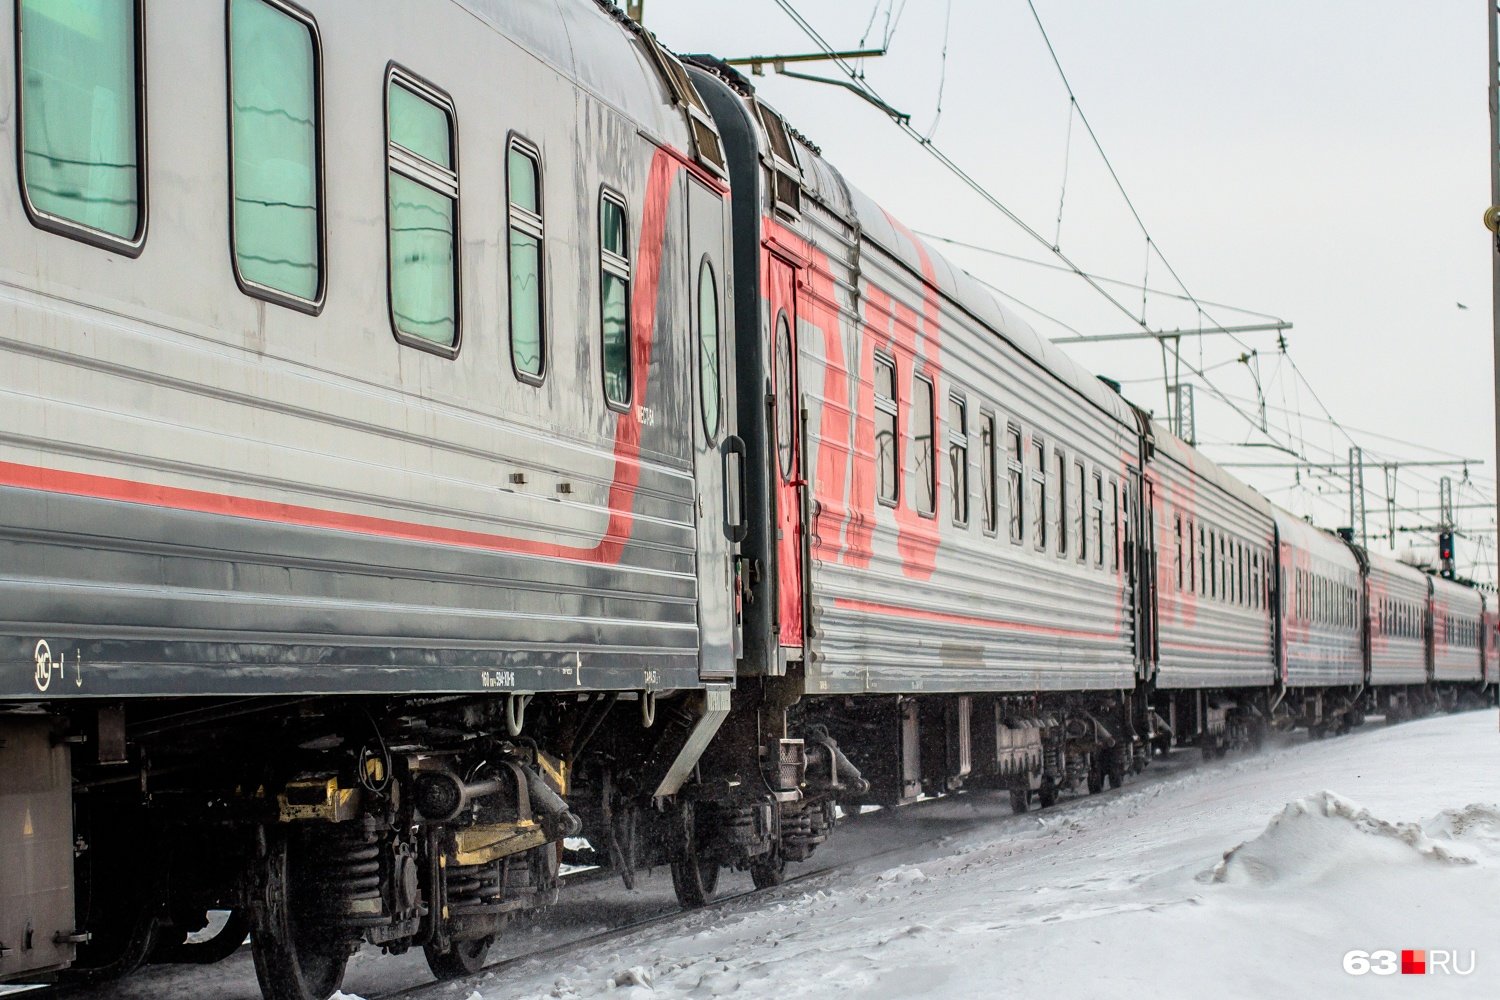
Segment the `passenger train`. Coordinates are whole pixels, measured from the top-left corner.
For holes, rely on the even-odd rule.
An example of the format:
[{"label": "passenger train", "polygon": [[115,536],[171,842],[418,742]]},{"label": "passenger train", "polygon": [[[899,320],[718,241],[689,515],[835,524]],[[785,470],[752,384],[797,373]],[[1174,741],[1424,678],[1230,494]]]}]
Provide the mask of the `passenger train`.
[{"label": "passenger train", "polygon": [[[214,962],[249,938],[268,1000],[321,1000],[336,991],[353,948],[421,949],[439,978],[473,973],[506,926],[556,899],[564,861],[634,873],[665,864],[683,905],[703,905],[726,866],[772,886],[830,835],[842,805],[897,804],[966,787],[1008,788],[1016,810],[1116,784],[1172,746],[1216,754],[1296,725],[1317,734],[1494,700],[1500,665],[1495,596],[1427,575],[1311,527],[1240,483],[1062,353],[858,190],[730,68],[708,57],[678,58],[606,0],[13,0],[0,20],[0,881],[0,981],[104,982],[152,962]],[[203,941],[210,911],[229,911],[223,930]]]}]

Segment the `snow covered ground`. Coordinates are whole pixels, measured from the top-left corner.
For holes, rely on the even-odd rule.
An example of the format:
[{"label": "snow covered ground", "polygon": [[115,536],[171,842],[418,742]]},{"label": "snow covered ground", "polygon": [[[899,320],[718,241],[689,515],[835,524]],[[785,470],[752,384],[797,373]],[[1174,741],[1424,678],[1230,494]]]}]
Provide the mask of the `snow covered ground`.
[{"label": "snow covered ground", "polygon": [[[1500,740],[1494,711],[1433,719],[1206,765],[1047,812],[1020,817],[781,891],[695,914],[566,960],[521,962],[477,985],[442,987],[436,996],[506,1000],[522,998],[820,998],[830,996],[897,998],[1039,997],[1092,999],[1412,996],[1419,997],[1500,997]],[[1351,950],[1458,950],[1463,968],[1475,952],[1472,975],[1354,976],[1344,971],[1344,955]]]}]

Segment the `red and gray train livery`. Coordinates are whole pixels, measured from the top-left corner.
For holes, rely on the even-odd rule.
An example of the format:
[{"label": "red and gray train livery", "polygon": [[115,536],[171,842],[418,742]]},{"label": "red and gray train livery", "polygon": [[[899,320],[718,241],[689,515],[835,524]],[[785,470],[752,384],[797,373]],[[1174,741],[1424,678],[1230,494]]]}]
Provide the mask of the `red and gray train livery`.
[{"label": "red and gray train livery", "polygon": [[[831,834],[841,804],[896,804],[965,787],[1005,787],[1020,810],[1076,785],[1096,791],[1173,745],[1216,753],[1298,724],[1316,733],[1493,699],[1500,669],[1495,598],[1355,548],[1290,516],[1151,422],[859,192],[738,75],[709,58],[677,59],[610,4],[586,0],[16,0],[0,13],[0,596],[0,983],[53,975],[95,983],[155,962],[213,962],[249,937],[269,1000],[323,1000],[360,941],[397,952],[419,947],[442,978],[474,971],[504,929],[557,897],[563,860],[634,873],[668,864],[683,904],[702,904],[727,866],[769,886]],[[222,933],[202,940],[211,911],[229,912]]]}]

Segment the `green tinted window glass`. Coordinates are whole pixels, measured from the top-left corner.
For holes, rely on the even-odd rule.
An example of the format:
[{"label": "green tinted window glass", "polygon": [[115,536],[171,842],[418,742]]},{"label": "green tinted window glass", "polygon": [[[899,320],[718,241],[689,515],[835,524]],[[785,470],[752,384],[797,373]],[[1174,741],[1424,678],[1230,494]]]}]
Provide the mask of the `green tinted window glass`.
[{"label": "green tinted window glass", "polygon": [[714,270],[706,258],[701,264],[698,294],[698,316],[700,355],[700,388],[702,413],[705,430],[710,439],[718,434],[720,422],[720,346],[719,305]]},{"label": "green tinted window glass", "polygon": [[456,343],[457,322],[456,305],[455,235],[456,203],[453,199],[391,170],[389,174],[390,279],[393,316],[398,332],[450,347]]},{"label": "green tinted window glass", "polygon": [[602,297],[604,384],[606,399],[613,404],[620,406],[629,405],[631,398],[630,376],[631,372],[627,280],[606,271],[603,275]]},{"label": "green tinted window glass", "polygon": [[141,229],[140,147],[137,124],[137,45],[134,0],[21,0],[21,45],[22,159],[27,197],[39,212],[126,240],[135,240]]},{"label": "green tinted window glass", "polygon": [[542,303],[541,244],[536,237],[512,228],[510,239],[510,288],[512,349],[514,366],[519,373],[540,378],[544,365],[542,327],[541,319]]},{"label": "green tinted window glass", "polygon": [[536,161],[519,148],[511,147],[508,156],[509,199],[511,205],[536,215],[540,216],[538,188],[538,169]]},{"label": "green tinted window glass", "polygon": [[309,26],[261,0],[233,0],[231,7],[231,80],[234,210],[233,220],[235,257],[243,280],[310,301],[317,298],[321,285],[319,235],[320,225],[316,56]]},{"label": "green tinted window glass", "polygon": [[601,217],[601,243],[604,249],[622,257],[627,256],[625,244],[625,216],[623,206],[607,199],[602,202]]},{"label": "green tinted window glass", "polygon": [[403,148],[447,169],[453,169],[450,120],[446,111],[396,81],[390,85],[388,101],[389,128],[390,140]]}]

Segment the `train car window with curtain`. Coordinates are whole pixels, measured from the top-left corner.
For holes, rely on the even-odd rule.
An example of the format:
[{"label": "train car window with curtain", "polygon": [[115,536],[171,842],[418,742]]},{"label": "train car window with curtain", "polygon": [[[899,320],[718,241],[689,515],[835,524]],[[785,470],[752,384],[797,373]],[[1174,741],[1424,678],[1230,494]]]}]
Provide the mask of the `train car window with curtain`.
[{"label": "train car window with curtain", "polygon": [[140,17],[137,0],[20,0],[19,87],[21,186],[32,222],[42,228],[130,253],[138,252],[145,228],[145,196]]},{"label": "train car window with curtain", "polygon": [[998,531],[997,453],[998,443],[996,436],[996,417],[991,413],[981,412],[981,495],[983,530],[990,535]]},{"label": "train car window with curtain", "polygon": [[896,507],[899,497],[900,448],[897,434],[898,420],[897,377],[894,361],[877,355],[875,359],[875,459],[877,478],[877,494],[881,504]]},{"label": "train car window with curtain", "polygon": [[409,344],[456,355],[459,333],[458,256],[458,184],[452,107],[445,96],[403,73],[395,72],[387,86],[389,275],[392,316],[397,335]]},{"label": "train car window with curtain", "polygon": [[1073,525],[1077,546],[1077,561],[1081,564],[1087,563],[1087,540],[1086,536],[1087,520],[1087,484],[1083,463],[1078,461],[1073,464],[1074,479],[1076,483],[1076,509],[1073,519]]},{"label": "train car window with curtain", "polygon": [[934,432],[935,416],[935,391],[931,377],[915,373],[913,383],[913,411],[914,469],[916,496],[916,510],[923,515],[932,516],[936,515],[937,489]]},{"label": "train car window with curtain", "polygon": [[604,392],[606,400],[612,407],[623,409],[632,403],[632,348],[629,317],[631,270],[625,205],[618,196],[605,191],[600,200],[601,326]]},{"label": "train car window with curtain", "polygon": [[313,25],[295,10],[270,0],[232,0],[229,10],[231,181],[231,231],[237,275],[245,292],[295,307],[314,307],[323,299],[323,218],[320,133],[319,58]]},{"label": "train car window with curtain", "polygon": [[509,247],[508,252],[511,354],[514,371],[518,378],[536,384],[544,379],[547,357],[545,318],[545,277],[543,189],[540,154],[537,149],[519,138],[512,138],[507,149],[507,168]]},{"label": "train car window with curtain", "polygon": [[1046,470],[1046,452],[1045,441],[1033,435],[1032,452],[1031,484],[1032,488],[1031,503],[1033,514],[1033,544],[1038,551],[1046,551],[1048,547],[1048,488]]},{"label": "train car window with curtain", "polygon": [[1023,459],[1022,432],[1020,427],[1014,424],[1007,424],[1007,441],[1006,448],[1008,477],[1007,482],[1009,506],[1009,529],[1010,539],[1013,544],[1023,544],[1025,530],[1023,497],[1025,478]]},{"label": "train car window with curtain", "polygon": [[953,523],[958,526],[967,526],[969,518],[968,443],[967,406],[962,398],[955,396],[950,398],[948,435],[949,443],[948,453],[950,470],[951,512]]}]

